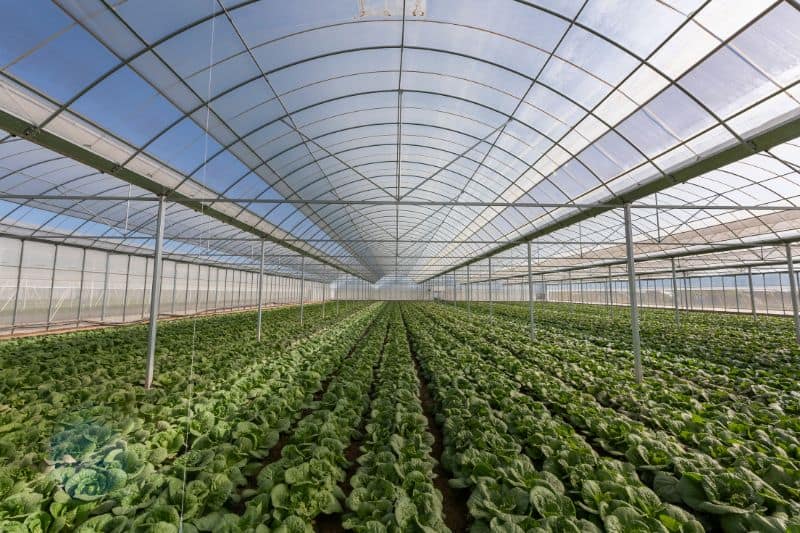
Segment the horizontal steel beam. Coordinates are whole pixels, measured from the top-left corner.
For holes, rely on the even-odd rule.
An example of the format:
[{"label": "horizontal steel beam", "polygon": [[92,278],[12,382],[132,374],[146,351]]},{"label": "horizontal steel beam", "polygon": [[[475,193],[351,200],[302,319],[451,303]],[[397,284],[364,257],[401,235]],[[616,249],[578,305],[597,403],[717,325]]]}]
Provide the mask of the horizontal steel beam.
[{"label": "horizontal steel beam", "polygon": [[[589,203],[573,202],[526,202],[492,201],[455,201],[371,200],[305,199],[243,198],[199,198],[191,197],[191,201],[207,207],[213,203],[258,204],[278,205],[339,206],[442,207],[486,207],[545,208],[549,209],[572,208],[581,210],[598,209],[622,209],[620,202],[593,202]],[[0,193],[0,200],[13,201],[62,201],[157,202],[158,196],[90,195],[18,194]],[[656,204],[630,203],[631,209],[657,210],[694,210],[725,211],[736,210],[759,211],[773,211],[800,210],[800,205],[763,205],[717,204],[709,205],[685,204]],[[168,200],[173,198],[168,194]]]},{"label": "horizontal steel beam", "polygon": [[[352,244],[420,244],[419,239],[289,239],[284,239],[288,242],[328,243],[335,244],[345,243]],[[86,235],[76,234],[74,235],[51,235],[37,236],[38,238],[55,240],[64,239],[113,240],[152,240],[153,236],[139,235]],[[259,242],[263,239],[255,238],[198,237],[186,237],[182,236],[178,239],[182,242],[253,242]],[[625,242],[603,241],[582,241],[562,240],[540,241],[536,240],[534,244],[550,245],[621,245]],[[477,244],[481,245],[496,244],[503,241],[491,240],[442,240],[434,241],[426,240],[423,244]],[[326,257],[353,257],[347,256],[326,254]]]}]

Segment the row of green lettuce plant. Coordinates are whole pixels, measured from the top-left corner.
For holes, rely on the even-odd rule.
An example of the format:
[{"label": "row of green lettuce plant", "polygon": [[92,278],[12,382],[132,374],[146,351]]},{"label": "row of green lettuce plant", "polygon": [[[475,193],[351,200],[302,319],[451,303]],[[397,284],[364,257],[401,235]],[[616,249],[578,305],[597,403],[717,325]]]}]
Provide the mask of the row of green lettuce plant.
[{"label": "row of green lettuce plant", "polygon": [[[723,400],[730,396],[732,404],[737,405],[742,397],[758,405],[777,406],[793,420],[800,414],[800,394],[795,390],[794,379],[784,366],[775,366],[769,369],[758,366],[738,365],[734,366],[697,355],[704,352],[691,352],[696,356],[688,356],[682,351],[669,351],[670,347],[678,344],[673,341],[661,345],[662,351],[652,349],[650,343],[644,343],[643,354],[648,370],[662,374],[667,379],[681,378],[707,391],[718,391],[717,400]],[[546,333],[551,333],[553,338],[566,335],[570,339],[588,341],[612,354],[625,354],[630,348],[630,324],[602,326],[602,320],[594,319],[596,329],[589,333],[582,325],[583,319],[576,321],[560,309],[557,321],[537,322],[537,329]],[[518,322],[520,327],[527,328],[528,310],[516,305],[501,307],[498,315]],[[709,344],[720,344],[725,342],[717,338],[718,328],[708,324],[704,332],[705,342]],[[739,322],[742,332],[753,326],[753,321],[740,317],[721,316],[725,323]],[[736,347],[740,352],[755,349],[761,352],[768,352],[772,348],[762,345],[757,349],[752,342],[749,348],[741,344]],[[625,344],[610,341],[609,337],[627,337]],[[621,364],[632,365],[632,359],[628,355],[620,359]],[[488,312],[487,306],[477,306],[476,311]],[[782,318],[769,317],[773,321],[787,321]],[[547,316],[555,311],[549,310],[541,313]],[[670,333],[681,337],[681,331]],[[663,318],[674,320],[672,316]],[[790,339],[793,332],[789,332]]]},{"label": "row of green lettuce plant", "polygon": [[343,504],[346,498],[341,485],[346,479],[346,470],[350,464],[345,452],[352,440],[358,437],[362,419],[369,405],[374,372],[382,356],[387,333],[388,317],[384,307],[375,325],[351,357],[346,359],[313,411],[299,421],[282,450],[280,459],[266,465],[257,474],[255,487],[243,493],[245,509],[241,517],[236,513],[219,514],[207,517],[210,522],[197,525],[201,531],[247,531],[283,533],[310,533],[314,531],[315,519],[321,514],[334,514],[343,512]]},{"label": "row of green lettuce plant", "polygon": [[[57,395],[61,403],[67,404],[73,399],[80,401],[87,385],[99,386],[113,390],[117,379],[123,385],[142,382],[141,358],[147,347],[147,325],[131,325],[5,340],[0,342],[0,367],[3,371],[0,389],[7,407],[27,407],[45,398],[41,394]],[[155,382],[163,388],[171,386],[186,387],[186,377],[182,371],[188,363],[192,347],[199,353],[213,352],[225,344],[256,343],[255,313],[243,312],[164,321],[159,324]],[[303,335],[338,322],[340,318],[362,309],[364,305],[343,306],[339,316],[328,312],[323,319],[320,305],[307,306],[305,325],[300,327],[296,309],[288,307],[265,311],[261,345],[283,349]],[[234,361],[220,361],[213,369],[215,375],[221,378],[238,370],[240,361],[249,357],[234,358],[236,354],[230,353]],[[60,379],[53,381],[51,373],[53,366],[58,366]],[[114,365],[104,358],[109,352],[115,354]]]},{"label": "row of green lettuce plant", "polygon": [[371,414],[365,429],[365,435],[361,449],[363,453],[357,460],[360,466],[349,482],[353,490],[347,498],[347,506],[350,510],[343,523],[344,528],[361,533],[402,532],[419,531],[429,533],[450,532],[442,517],[442,495],[433,485],[435,461],[431,456],[433,437],[427,430],[428,422],[418,395],[420,386],[409,349],[405,327],[400,319],[399,306],[393,305],[391,310],[390,327],[382,363],[377,373],[374,397],[371,404]]},{"label": "row of green lettuce plant", "polygon": [[[706,312],[681,312],[679,324],[675,324],[674,313],[666,310],[645,309],[641,312],[640,327],[643,346],[656,351],[670,353],[680,357],[705,361],[723,365],[738,375],[751,376],[766,373],[772,376],[773,386],[788,386],[783,390],[793,390],[792,364],[800,357],[800,348],[794,340],[791,318],[761,316],[755,321],[749,316]],[[535,302],[535,318],[539,324],[556,328],[564,327],[572,333],[580,333],[597,344],[620,349],[630,349],[630,314],[626,308],[616,308],[611,315],[600,306],[573,304],[545,304]],[[527,319],[528,313],[527,304],[495,304],[497,314],[512,314],[518,318]],[[487,308],[486,303],[477,306]]]},{"label": "row of green lettuce plant", "polygon": [[[378,310],[375,306],[343,319],[337,326],[326,327],[287,353],[271,350],[258,354],[225,389],[210,388],[188,399],[186,391],[158,395],[152,403],[132,402],[82,412],[78,420],[51,438],[50,460],[44,464],[35,460],[34,454],[21,455],[1,470],[0,487],[4,494],[0,507],[0,524],[9,531],[56,531],[78,527],[88,531],[142,529],[161,523],[167,531],[183,503],[185,515],[200,514],[216,508],[233,494],[233,486],[244,481],[241,469],[248,466],[248,459],[259,459],[277,439],[277,435],[319,385],[322,373],[330,372]],[[192,484],[192,492],[183,493],[184,475]],[[191,407],[191,424],[186,435],[187,415]],[[270,396],[280,390],[281,396]]]},{"label": "row of green lettuce plant", "polygon": [[[432,354],[432,359],[445,368],[459,369],[462,379],[469,379],[475,402],[484,403],[499,420],[513,445],[505,450],[514,468],[501,472],[489,471],[489,490],[474,491],[470,501],[471,507],[479,516],[500,511],[501,520],[515,531],[584,531],[593,530],[702,531],[704,527],[688,513],[673,505],[665,504],[639,480],[632,465],[596,453],[589,444],[567,424],[550,414],[543,405],[520,393],[518,384],[483,359],[465,343],[417,308],[407,310],[411,334]],[[458,486],[469,486],[481,480],[481,476],[504,455],[488,455],[484,452],[477,458],[484,462],[478,476],[472,474],[452,480]],[[524,515],[534,510],[527,506],[516,489],[505,489],[498,479],[520,481],[522,486],[530,489],[530,504],[535,507],[534,517]],[[539,479],[543,477],[548,480],[547,493],[540,488],[526,486],[530,479]],[[488,525],[479,521],[477,531],[483,531]],[[448,412],[445,428],[451,423]],[[576,522],[577,517],[584,517],[584,521]],[[536,521],[538,514],[545,518]]]},{"label": "row of green lettuce plant", "polygon": [[[251,361],[289,348],[291,343],[300,341],[308,334],[336,323],[338,319],[330,316],[322,321],[320,306],[311,306],[308,328],[300,328],[295,309],[281,309],[268,312],[262,343],[255,342],[254,314],[242,313],[198,318],[196,324],[191,320],[166,321],[160,329],[158,349],[155,388],[148,391],[139,385],[144,375],[143,355],[146,351],[147,329],[143,326],[130,326],[0,342],[0,457],[9,459],[5,453],[34,452],[41,458],[47,458],[52,436],[67,426],[109,410],[115,413],[143,410],[146,414],[164,403],[173,394],[184,395],[189,385],[189,371],[193,350],[196,354],[193,365],[192,386],[198,395],[207,390],[222,389]],[[352,311],[342,311],[342,318]]]},{"label": "row of green lettuce plant", "polygon": [[[730,390],[716,395],[675,375],[652,368],[650,364],[659,365],[658,358],[644,360],[648,370],[643,385],[633,384],[630,353],[596,346],[546,330],[539,330],[539,341],[549,345],[554,365],[562,364],[557,376],[576,389],[588,391],[603,405],[614,408],[654,428],[666,431],[685,443],[706,453],[726,466],[742,465],[751,469],[780,492],[785,498],[800,496],[800,419],[788,413],[776,402],[766,405]],[[518,343],[525,342],[527,333],[498,320],[497,325]],[[677,409],[681,416],[674,416]]]},{"label": "row of green lettuce plant", "polygon": [[[27,339],[21,352],[22,361],[32,360],[31,368],[38,368],[47,361],[57,373],[8,372],[0,381],[4,388],[18,387],[6,398],[20,407],[8,407],[0,416],[0,457],[10,460],[22,453],[34,453],[34,460],[57,459],[52,456],[53,442],[61,440],[64,432],[86,424],[93,419],[136,417],[151,425],[163,420],[171,421],[185,413],[185,406],[174,406],[175,398],[185,398],[189,384],[193,329],[190,320],[166,323],[161,332],[162,347],[158,354],[158,370],[154,389],[146,390],[136,383],[142,375],[144,345],[136,341],[143,331],[135,332],[136,327],[66,334],[51,338]],[[275,331],[285,330],[288,338],[278,340],[278,335],[270,335],[261,343],[256,343],[252,335],[242,335],[242,328],[252,329],[251,316],[242,314],[203,318],[204,325],[199,325],[191,380],[194,393],[199,396],[227,389],[245,366],[273,360],[275,354],[304,339],[295,319],[284,309],[271,316]],[[71,383],[70,375],[83,365],[84,372],[102,364],[110,370],[86,374],[79,383]],[[319,331],[335,323],[325,321],[307,332]],[[17,365],[6,352],[1,360],[7,366]],[[4,351],[10,349],[4,344],[0,344]]]},{"label": "row of green lettuce plant", "polygon": [[[547,344],[517,342],[510,351],[507,347],[514,342],[506,332],[494,332],[492,339],[505,339],[502,346],[492,344],[477,347],[485,359],[522,384],[526,392],[542,402],[555,413],[560,415],[607,452],[625,457],[636,466],[643,478],[664,501],[683,504],[695,510],[715,517],[715,526],[727,531],[785,531],[787,527],[798,527],[798,501],[783,499],[776,490],[750,470],[741,466],[727,468],[708,455],[685,446],[665,432],[652,430],[622,413],[602,406],[595,398],[568,385],[556,375],[558,368],[554,363]],[[461,313],[441,308],[428,308],[429,318],[435,318],[468,342],[477,342],[498,326],[482,322],[465,320]],[[522,359],[513,354],[526,352],[528,356]]]}]

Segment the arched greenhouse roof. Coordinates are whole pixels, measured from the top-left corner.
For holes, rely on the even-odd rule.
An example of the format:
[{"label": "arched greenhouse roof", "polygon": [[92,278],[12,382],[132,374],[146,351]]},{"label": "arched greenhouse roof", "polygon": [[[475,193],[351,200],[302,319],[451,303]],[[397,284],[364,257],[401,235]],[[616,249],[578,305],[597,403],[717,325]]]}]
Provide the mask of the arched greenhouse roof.
[{"label": "arched greenhouse roof", "polygon": [[415,0],[267,1],[34,0],[5,8],[0,37],[0,142],[0,225],[2,233],[125,250],[152,249],[158,194],[168,199],[166,236],[171,253],[253,268],[263,238],[273,270],[297,270],[300,256],[309,256],[316,279],[331,279],[343,271],[374,282],[388,275],[421,281],[497,254],[503,276],[522,274],[527,242],[534,248],[537,272],[554,272],[577,265],[609,266],[625,262],[622,204],[631,204],[637,256],[656,260],[700,254],[696,261],[721,266],[745,262],[761,249],[799,238],[800,223],[800,7],[795,1],[674,0],[498,1]]}]

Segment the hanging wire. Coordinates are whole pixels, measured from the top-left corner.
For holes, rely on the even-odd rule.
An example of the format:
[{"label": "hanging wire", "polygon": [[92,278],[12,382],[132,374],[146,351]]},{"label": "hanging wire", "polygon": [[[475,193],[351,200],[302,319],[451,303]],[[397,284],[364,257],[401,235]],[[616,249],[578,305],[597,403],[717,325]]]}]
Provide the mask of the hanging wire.
[{"label": "hanging wire", "polygon": [[[204,147],[201,183],[204,189],[206,189],[209,142],[210,104],[213,68],[213,54],[215,31],[214,1],[211,0],[211,21],[209,51],[209,66],[206,101],[206,112],[204,128]],[[185,451],[188,453],[190,431],[193,412],[194,370],[194,365],[196,354],[197,326],[198,314],[195,313],[192,320],[192,337],[188,387],[187,394],[186,426],[184,442]],[[179,523],[179,533],[183,533],[188,465],[184,461],[182,476],[182,484]],[[209,253],[208,225],[204,225],[206,234],[206,253]],[[204,214],[204,203],[200,203],[200,208],[201,219]]]}]

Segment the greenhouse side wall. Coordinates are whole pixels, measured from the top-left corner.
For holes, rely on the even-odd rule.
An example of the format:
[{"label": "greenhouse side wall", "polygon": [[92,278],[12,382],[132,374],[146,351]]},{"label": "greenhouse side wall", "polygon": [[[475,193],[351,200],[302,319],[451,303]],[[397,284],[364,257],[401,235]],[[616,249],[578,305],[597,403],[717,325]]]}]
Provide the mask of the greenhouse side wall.
[{"label": "greenhouse side wall", "polygon": [[[709,311],[750,314],[754,307],[756,314],[791,315],[792,310],[789,275],[786,270],[772,270],[765,272],[752,272],[753,297],[751,302],[747,273],[705,274],[698,272],[676,277],[677,292],[673,291],[671,278],[637,277],[637,300],[640,307],[673,309],[677,298],[677,308],[687,311]],[[605,280],[599,281],[595,279],[579,280],[564,279],[543,283],[534,281],[534,300],[556,303],[574,303],[606,306],[610,304],[627,307],[630,303],[627,280],[614,279],[610,284]],[[474,282],[468,296],[466,283],[459,283],[454,293],[451,284],[444,289],[434,290],[434,295],[443,300],[466,301],[468,297],[477,302],[528,302],[528,284],[512,278],[509,282],[500,281],[486,282]]]},{"label": "greenhouse side wall", "polygon": [[[48,330],[69,329],[97,325],[137,322],[148,318],[153,266],[153,259],[146,256],[0,236],[0,336]],[[165,259],[163,265],[159,316],[164,317],[223,312],[252,308],[258,305],[258,272]],[[300,301],[300,283],[297,279],[266,275],[262,288],[262,301],[266,306],[294,304]],[[313,303],[322,300],[323,284],[305,280],[305,303]]]}]

